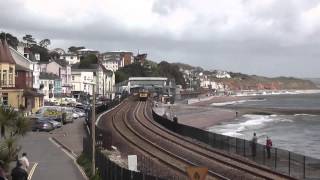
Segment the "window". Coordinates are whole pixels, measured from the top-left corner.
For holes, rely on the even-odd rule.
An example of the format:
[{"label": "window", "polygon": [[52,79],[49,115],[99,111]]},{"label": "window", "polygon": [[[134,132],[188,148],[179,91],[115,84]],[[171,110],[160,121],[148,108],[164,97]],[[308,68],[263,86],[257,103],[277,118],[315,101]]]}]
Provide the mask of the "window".
[{"label": "window", "polygon": [[28,53],[24,53],[24,57],[27,58],[29,58],[29,54]]},{"label": "window", "polygon": [[38,61],[40,61],[40,54],[38,53],[35,54],[35,59]]},{"label": "window", "polygon": [[7,70],[3,70],[3,75],[2,73],[3,77],[2,79],[3,79],[2,85],[7,85]]},{"label": "window", "polygon": [[84,89],[86,89],[86,84],[84,84]]},{"label": "window", "polygon": [[9,85],[13,85],[14,84],[13,81],[13,69],[11,66],[9,69]]},{"label": "window", "polygon": [[2,104],[4,105],[8,105],[8,93],[2,93]]},{"label": "window", "polygon": [[75,77],[73,75],[72,78],[73,82],[75,79]]},{"label": "window", "polygon": [[84,76],[84,80],[86,81],[86,76]]}]

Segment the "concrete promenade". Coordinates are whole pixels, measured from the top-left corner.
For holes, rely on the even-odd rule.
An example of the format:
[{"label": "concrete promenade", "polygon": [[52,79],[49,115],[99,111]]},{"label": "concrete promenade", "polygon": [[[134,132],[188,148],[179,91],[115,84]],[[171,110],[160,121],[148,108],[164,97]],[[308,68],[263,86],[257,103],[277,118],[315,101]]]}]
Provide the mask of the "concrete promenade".
[{"label": "concrete promenade", "polygon": [[77,156],[81,154],[82,150],[82,139],[85,134],[83,127],[84,119],[79,119],[74,121],[74,123],[64,125],[62,128],[56,129],[49,133],[45,132],[30,132],[24,137],[20,139],[19,144],[22,148],[21,152],[27,152],[30,163],[29,172],[29,177],[33,180],[54,180],[58,179],[79,180],[83,180],[87,179],[84,175],[84,173],[80,167],[76,164],[76,160]]}]

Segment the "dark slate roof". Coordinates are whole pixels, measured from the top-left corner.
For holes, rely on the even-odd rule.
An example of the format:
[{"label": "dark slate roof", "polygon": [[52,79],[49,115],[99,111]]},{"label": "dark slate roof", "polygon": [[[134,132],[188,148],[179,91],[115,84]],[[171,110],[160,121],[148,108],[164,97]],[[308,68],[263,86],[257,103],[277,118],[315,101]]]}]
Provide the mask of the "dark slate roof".
[{"label": "dark slate roof", "polygon": [[27,72],[31,71],[31,70],[22,66],[18,64],[15,65],[15,70],[25,71],[29,71]]},{"label": "dark slate roof", "polygon": [[68,65],[68,62],[66,60],[62,59],[58,59],[54,60],[56,63],[64,67]]},{"label": "dark slate roof", "polygon": [[98,69],[99,65],[97,64],[90,64],[89,66],[85,67],[80,67],[80,63],[75,63],[77,64],[73,64],[71,67],[71,68],[74,72],[74,70],[78,71],[76,70],[80,71],[82,70],[91,71],[96,71]]},{"label": "dark slate roof", "polygon": [[106,73],[113,74],[113,71],[106,69],[101,63],[95,64],[91,64],[87,67],[79,67],[80,64],[78,63],[74,64],[71,67],[72,71],[88,71],[93,72],[97,71],[98,68],[101,67],[102,71]]},{"label": "dark slate roof", "polygon": [[42,79],[52,79],[50,80],[60,79],[58,75],[51,73],[41,72],[39,78]]},{"label": "dark slate roof", "polygon": [[0,63],[3,63],[16,64],[13,58],[9,49],[9,47],[6,41],[4,41],[0,40]]}]

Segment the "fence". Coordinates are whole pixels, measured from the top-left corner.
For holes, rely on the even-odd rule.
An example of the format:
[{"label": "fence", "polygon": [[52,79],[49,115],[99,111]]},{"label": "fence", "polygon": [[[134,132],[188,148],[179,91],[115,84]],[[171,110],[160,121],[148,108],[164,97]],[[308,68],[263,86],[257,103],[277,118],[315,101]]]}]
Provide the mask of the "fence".
[{"label": "fence", "polygon": [[320,179],[320,160],[310,157],[305,156],[288,151],[277,148],[271,148],[269,157],[266,149],[264,145],[258,144],[254,145],[251,141],[246,140],[214,133],[206,131],[193,127],[181,124],[175,123],[157,114],[153,111],[154,120],[166,128],[179,134],[185,136],[198,140],[211,146],[211,147],[223,150],[227,152],[237,154],[243,156],[252,160],[258,163],[269,167],[273,170],[296,178],[303,179]]},{"label": "fence", "polygon": [[[105,130],[98,127],[96,127],[96,151],[95,156],[96,167],[100,173],[100,177],[104,180],[162,180],[162,178],[150,175],[149,176],[150,172],[147,173],[131,171],[125,168],[121,167],[107,158],[107,156],[102,153],[101,150],[102,149],[111,147],[112,143],[112,134]],[[83,137],[83,153],[87,155],[87,156],[91,158],[92,152],[92,143],[91,138],[88,131],[88,137]],[[110,109],[114,107],[120,103],[124,98],[111,102],[106,104],[96,107],[96,113],[97,115]],[[87,120],[86,118],[88,128],[90,131],[91,121],[91,111],[87,111]]]}]

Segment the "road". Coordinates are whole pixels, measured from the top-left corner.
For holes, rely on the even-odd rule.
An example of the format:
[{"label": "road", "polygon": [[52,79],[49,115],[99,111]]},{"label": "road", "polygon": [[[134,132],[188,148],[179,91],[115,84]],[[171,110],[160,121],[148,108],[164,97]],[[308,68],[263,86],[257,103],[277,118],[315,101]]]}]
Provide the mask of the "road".
[{"label": "road", "polygon": [[[31,169],[33,164],[37,164],[32,177],[32,180],[45,180],[43,179],[50,180],[62,179],[75,180],[84,180],[84,178],[80,172],[73,159],[64,151],[56,144],[51,140],[50,141],[51,134],[44,132],[29,132],[25,137],[21,138],[19,143],[22,147],[21,152],[27,152],[29,160],[31,163],[31,167],[28,169]],[[57,129],[54,133],[59,133],[59,129]]]}]

